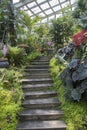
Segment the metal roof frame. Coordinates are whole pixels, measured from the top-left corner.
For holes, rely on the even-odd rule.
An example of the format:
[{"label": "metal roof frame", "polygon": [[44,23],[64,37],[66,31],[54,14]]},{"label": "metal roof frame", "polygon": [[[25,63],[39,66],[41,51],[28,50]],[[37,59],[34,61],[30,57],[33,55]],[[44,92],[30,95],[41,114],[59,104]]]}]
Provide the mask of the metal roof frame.
[{"label": "metal roof frame", "polygon": [[[66,5],[65,7],[69,5],[71,9],[71,10],[76,6],[77,2],[77,0],[20,0],[19,2],[15,3],[14,2],[14,6],[18,9],[23,9],[25,6],[26,8],[25,10],[30,12],[29,16],[30,14],[30,17],[34,18],[33,17],[41,14],[41,13],[45,16],[42,16],[42,20],[41,22],[45,19],[47,19],[47,23],[48,21],[49,23],[50,19],[49,17],[54,16],[56,19],[57,15],[63,14],[62,13],[62,11],[61,11],[64,7],[62,6]],[[40,10],[35,11],[36,8]],[[57,9],[58,6],[59,9]],[[54,5],[51,4],[53,3]],[[48,5],[47,7],[45,6]],[[56,8],[56,11],[55,9]]]}]

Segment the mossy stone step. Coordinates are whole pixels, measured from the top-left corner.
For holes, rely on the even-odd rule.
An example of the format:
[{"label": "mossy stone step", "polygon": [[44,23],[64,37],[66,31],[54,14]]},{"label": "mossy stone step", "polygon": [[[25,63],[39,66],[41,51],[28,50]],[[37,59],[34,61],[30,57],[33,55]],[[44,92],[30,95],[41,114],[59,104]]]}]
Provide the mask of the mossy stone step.
[{"label": "mossy stone step", "polygon": [[53,83],[44,83],[42,84],[32,84],[34,85],[31,84],[23,85],[22,89],[24,90],[22,91],[35,91],[46,90],[51,89],[49,88],[53,86]]},{"label": "mossy stone step", "polygon": [[31,68],[37,69],[41,69],[42,68],[43,69],[48,68],[49,70],[49,65],[28,65],[30,66],[26,66],[25,69],[33,69]]},{"label": "mossy stone step", "polygon": [[49,72],[49,69],[24,69],[24,72],[33,73],[45,73]]},{"label": "mossy stone step", "polygon": [[57,96],[57,92],[56,91],[48,90],[50,91],[45,90],[47,91],[33,91],[25,92],[24,95],[25,99],[35,99],[40,98],[38,99],[44,98],[53,97]]},{"label": "mossy stone step", "polygon": [[21,80],[22,84],[43,84],[44,82],[47,83],[53,83],[53,80],[50,78],[40,78],[36,79],[23,79]]},{"label": "mossy stone step", "polygon": [[48,58],[38,58],[31,61],[42,62],[49,62],[51,60]]},{"label": "mossy stone step", "polygon": [[59,106],[60,104],[60,102],[55,98],[42,98],[44,99],[39,99],[25,100],[23,101],[22,104],[23,107],[35,109],[34,108],[36,109],[39,108],[44,108],[42,109],[47,108],[54,108]]},{"label": "mossy stone step", "polygon": [[31,65],[49,65],[49,61],[33,61],[32,60]]},{"label": "mossy stone step", "polygon": [[23,74],[24,79],[25,78],[29,78],[27,79],[31,78],[29,79],[34,78],[32,79],[39,78],[47,78],[51,77],[50,74],[51,73],[33,73],[35,74],[31,73],[32,74],[28,73],[27,73]]},{"label": "mossy stone step", "polygon": [[37,58],[31,61],[41,61],[45,62],[46,61],[50,61],[49,57],[40,57],[42,58]]},{"label": "mossy stone step", "polygon": [[20,116],[21,120],[31,120],[29,121],[34,120],[41,120],[39,121],[44,120],[54,120],[58,119],[63,116],[64,113],[62,111],[58,110],[54,110],[50,109],[52,110],[48,109],[34,109],[32,110],[25,110],[20,113]]},{"label": "mossy stone step", "polygon": [[17,128],[17,130],[66,130],[66,124],[62,121],[56,120],[52,120],[50,121],[25,121],[24,123],[24,121],[19,124]]}]

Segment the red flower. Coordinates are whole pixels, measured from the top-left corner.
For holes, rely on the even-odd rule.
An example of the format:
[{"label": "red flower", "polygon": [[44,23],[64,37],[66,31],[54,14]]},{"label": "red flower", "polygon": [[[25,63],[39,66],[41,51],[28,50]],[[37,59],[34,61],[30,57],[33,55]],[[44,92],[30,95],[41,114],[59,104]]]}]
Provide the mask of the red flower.
[{"label": "red flower", "polygon": [[87,39],[87,30],[84,30],[82,31],[77,34],[73,35],[73,39],[75,47],[76,46],[78,46],[82,44],[86,44],[85,43]]}]

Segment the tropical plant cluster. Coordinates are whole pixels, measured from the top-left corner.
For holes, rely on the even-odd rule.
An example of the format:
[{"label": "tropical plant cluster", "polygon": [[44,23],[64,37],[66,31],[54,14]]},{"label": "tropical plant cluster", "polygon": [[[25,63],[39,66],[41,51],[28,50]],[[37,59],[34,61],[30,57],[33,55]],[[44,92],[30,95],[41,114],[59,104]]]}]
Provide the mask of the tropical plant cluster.
[{"label": "tropical plant cluster", "polygon": [[[84,30],[83,30],[76,34],[72,37],[73,39],[73,40],[72,44],[70,44],[58,50],[56,56],[59,60],[60,58],[60,62],[64,64],[64,62],[68,63],[65,65],[67,66],[64,70],[60,75],[61,78],[63,83],[64,83],[65,89],[66,90],[65,95],[66,99],[71,100],[78,101],[78,102],[82,100],[87,100],[87,72],[86,74],[87,68],[86,66],[87,62],[87,36],[86,35],[87,31],[85,26]],[[79,0],[78,3],[78,9],[81,11],[82,11],[81,4],[81,0]],[[85,8],[85,4],[87,5],[87,2],[84,0],[84,2],[82,2],[83,7]],[[81,12],[80,15],[84,14]],[[84,12],[85,14],[85,10],[84,8]],[[85,1],[86,3],[84,4]]]},{"label": "tropical plant cluster", "polygon": [[86,83],[87,79],[87,72],[86,74],[87,69],[86,66],[87,62],[87,58],[86,55],[87,57],[86,41],[84,45],[82,44],[78,46],[76,46],[73,44],[69,44],[69,45],[58,50],[57,55],[56,53],[56,58],[58,58],[58,60],[60,55],[60,61],[60,62],[64,64],[66,61],[67,65],[66,63],[66,68],[64,70],[60,75],[61,78],[64,84],[66,91],[65,95],[68,100],[70,99],[71,100],[78,101],[83,100],[87,100],[87,87]]},{"label": "tropical plant cluster", "polygon": [[[62,64],[61,63],[59,60],[54,57],[53,57],[50,62],[51,70],[51,74],[54,81],[54,86],[53,85],[52,89],[54,88],[54,91],[55,89],[58,93],[58,98],[61,102],[61,108],[64,112],[64,116],[63,120],[66,122],[67,126],[67,130],[87,130],[87,101],[83,100],[80,100],[80,102],[72,101],[70,100],[66,100],[65,96],[66,92],[66,86],[62,83],[65,82],[61,80],[60,75],[64,70],[66,67]],[[67,79],[68,81],[68,78]]]}]

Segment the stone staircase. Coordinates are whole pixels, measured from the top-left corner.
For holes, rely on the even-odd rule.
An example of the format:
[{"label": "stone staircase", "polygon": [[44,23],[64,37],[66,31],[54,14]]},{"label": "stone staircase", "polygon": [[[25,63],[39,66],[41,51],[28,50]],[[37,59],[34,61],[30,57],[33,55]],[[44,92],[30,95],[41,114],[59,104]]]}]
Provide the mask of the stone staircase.
[{"label": "stone staircase", "polygon": [[47,57],[43,56],[45,57],[40,57],[40,58],[31,62],[31,65],[27,66],[24,71],[25,71],[24,78],[25,79],[22,79],[23,88],[24,94],[24,99],[22,103],[22,105],[24,108],[24,109],[19,115],[20,119],[19,123],[17,127],[17,130],[66,130],[66,124],[62,121],[61,117],[63,116],[63,112],[60,109],[60,103],[56,97],[57,95],[56,91],[52,90],[53,82],[50,76],[49,67],[49,57]]}]

